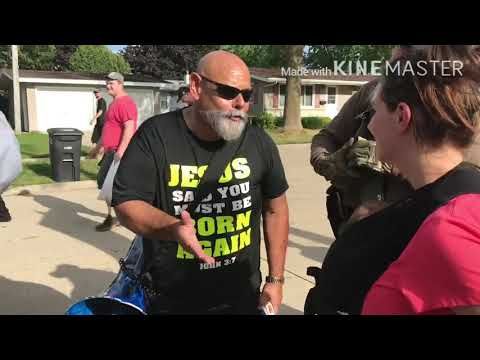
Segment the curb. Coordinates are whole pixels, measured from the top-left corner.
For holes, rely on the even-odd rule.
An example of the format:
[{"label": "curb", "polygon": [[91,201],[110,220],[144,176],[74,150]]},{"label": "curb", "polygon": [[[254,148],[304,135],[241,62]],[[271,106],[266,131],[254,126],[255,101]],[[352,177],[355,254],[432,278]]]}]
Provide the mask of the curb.
[{"label": "curb", "polygon": [[[22,159],[22,163],[32,163],[39,162],[47,160],[51,161],[49,157],[43,157],[41,158],[26,158]],[[80,156],[80,161],[87,160],[92,160],[87,158],[86,156],[82,156],[81,158]],[[100,161],[99,159],[96,161]],[[92,159],[95,160],[97,159]]]},{"label": "curb", "polygon": [[10,196],[21,195],[22,192],[27,191],[32,194],[36,193],[51,192],[68,191],[72,191],[88,189],[97,189],[97,185],[96,181],[92,180],[85,180],[83,181],[67,182],[48,184],[31,185],[15,187],[8,190],[3,193],[2,196]]}]

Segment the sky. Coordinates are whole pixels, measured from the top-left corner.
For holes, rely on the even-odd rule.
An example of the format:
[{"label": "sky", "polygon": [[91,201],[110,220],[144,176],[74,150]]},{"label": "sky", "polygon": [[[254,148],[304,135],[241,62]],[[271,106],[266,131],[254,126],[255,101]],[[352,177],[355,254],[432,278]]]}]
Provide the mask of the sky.
[{"label": "sky", "polygon": [[113,52],[117,52],[121,50],[122,49],[128,45],[107,45]]}]

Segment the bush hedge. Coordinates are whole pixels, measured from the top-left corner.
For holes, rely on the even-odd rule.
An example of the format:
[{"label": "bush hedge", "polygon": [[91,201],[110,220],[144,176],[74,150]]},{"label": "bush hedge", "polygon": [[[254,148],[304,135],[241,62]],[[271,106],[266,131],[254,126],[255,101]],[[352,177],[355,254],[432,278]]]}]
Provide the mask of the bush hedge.
[{"label": "bush hedge", "polygon": [[[265,129],[272,129],[284,126],[284,120],[283,116],[279,117],[267,112],[264,112],[253,118],[253,124],[257,126],[261,127]],[[308,117],[302,117],[302,124],[303,128],[308,129],[321,129],[327,126],[331,121],[331,117],[325,117],[312,116]]]},{"label": "bush hedge", "polygon": [[303,128],[310,129],[320,129],[324,128],[331,122],[331,118],[327,117],[316,117],[312,116],[314,117],[304,117],[302,118],[302,122]]}]

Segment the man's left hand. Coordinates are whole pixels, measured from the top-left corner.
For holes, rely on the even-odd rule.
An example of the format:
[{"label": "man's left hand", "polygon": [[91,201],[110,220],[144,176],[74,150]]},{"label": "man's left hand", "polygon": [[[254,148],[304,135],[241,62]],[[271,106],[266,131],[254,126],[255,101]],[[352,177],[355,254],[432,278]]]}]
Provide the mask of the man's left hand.
[{"label": "man's left hand", "polygon": [[87,159],[96,159],[98,155],[98,150],[96,148],[92,148],[89,152],[87,156]]},{"label": "man's left hand", "polygon": [[269,302],[272,304],[276,315],[279,312],[283,297],[283,288],[282,284],[274,283],[266,283],[263,288],[260,298],[259,303],[259,307],[263,307]]}]

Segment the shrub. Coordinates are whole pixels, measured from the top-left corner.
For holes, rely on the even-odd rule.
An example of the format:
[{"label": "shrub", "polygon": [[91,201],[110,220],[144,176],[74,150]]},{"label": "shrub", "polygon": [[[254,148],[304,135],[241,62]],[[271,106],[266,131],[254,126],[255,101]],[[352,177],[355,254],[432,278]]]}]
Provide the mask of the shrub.
[{"label": "shrub", "polygon": [[276,125],[275,122],[276,117],[272,114],[267,112],[264,112],[253,118],[253,124],[262,128],[267,129],[274,129]]},{"label": "shrub", "polygon": [[275,126],[278,127],[284,127],[285,121],[283,116],[278,116],[276,117],[275,118]]},{"label": "shrub", "polygon": [[302,120],[302,124],[303,128],[310,129],[320,129],[324,128],[331,122],[331,118],[327,117],[319,117],[314,116],[310,117],[303,117]]},{"label": "shrub", "polygon": [[[257,126],[261,127],[265,129],[271,129],[284,127],[285,121],[283,116],[275,116],[270,113],[265,112],[260,114],[252,120],[253,124]],[[313,116],[309,117],[302,117],[302,124],[303,128],[308,129],[321,129],[326,127],[331,121],[331,117],[324,117]]]}]

